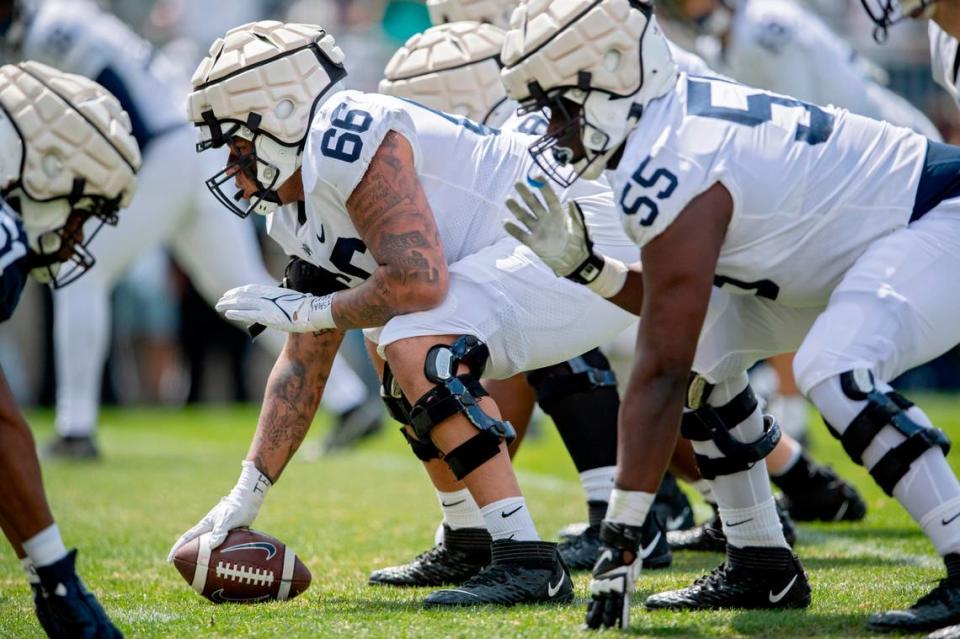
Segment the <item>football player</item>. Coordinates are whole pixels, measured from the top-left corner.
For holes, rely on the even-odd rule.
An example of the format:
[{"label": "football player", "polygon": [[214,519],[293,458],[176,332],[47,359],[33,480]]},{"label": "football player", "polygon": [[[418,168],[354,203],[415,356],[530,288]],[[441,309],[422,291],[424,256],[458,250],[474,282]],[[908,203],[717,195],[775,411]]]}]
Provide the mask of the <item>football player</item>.
[{"label": "football player", "polygon": [[[142,185],[121,228],[96,240],[99,268],[72,288],[55,291],[54,336],[57,379],[57,437],[44,451],[51,456],[90,458],[99,455],[94,439],[99,407],[101,371],[108,352],[110,327],[109,296],[115,283],[144,251],[164,242],[205,298],[214,303],[225,290],[245,282],[275,283],[264,267],[252,230],[239,220],[225,219],[201,186],[181,176],[213,172],[218,158],[193,154],[193,134],[182,113],[182,101],[188,89],[188,77],[121,21],[88,0],[50,0],[38,4],[16,0],[0,0],[0,23],[6,26],[4,45],[13,56],[34,60],[95,80],[114,94],[130,117],[144,160]],[[361,405],[367,394],[363,384],[339,358],[335,378],[344,384],[343,394],[351,396],[353,406]],[[280,353],[284,337],[270,330],[259,338],[270,351]]]},{"label": "football player", "polygon": [[[576,467],[587,499],[588,527],[559,543],[558,552],[570,569],[589,569],[595,563],[600,544],[599,527],[608,503],[616,462],[616,418],[619,407],[616,378],[605,355],[595,348],[572,360],[504,380],[488,380],[484,385],[500,406],[512,405],[510,420],[521,437],[536,401],[553,420]],[[547,121],[538,112],[515,118],[516,104],[507,100],[500,79],[499,55],[504,32],[491,24],[461,21],[436,26],[409,39],[387,64],[378,92],[410,100],[499,129],[530,134],[544,132]],[[410,564],[373,572],[371,582],[398,585],[420,585],[424,575],[438,576],[442,571],[423,565],[455,557],[456,548],[444,542],[432,552],[421,554]],[[656,522],[648,522],[643,545],[649,548],[645,564],[649,567],[667,567],[671,560],[669,548]],[[441,496],[441,507],[448,501]],[[522,388],[529,385],[534,393]]]},{"label": "football player", "polygon": [[[141,158],[129,119],[117,100],[100,86],[84,78],[66,74],[32,61],[0,67],[0,288],[0,318],[5,321],[12,315],[28,276],[59,290],[77,279],[95,264],[89,245],[104,224],[116,225],[118,211],[131,202]],[[67,551],[46,499],[33,437],[0,372],[0,480],[5,488],[0,503],[0,524],[28,575],[38,619],[48,636],[56,639],[77,637],[106,638],[121,637],[92,593],[86,589],[75,570],[77,550]]]},{"label": "football player", "polygon": [[[498,131],[466,119],[393,97],[339,90],[347,69],[332,36],[315,25],[260,22],[237,27],[215,43],[195,74],[187,109],[200,134],[199,150],[228,146],[230,161],[208,184],[224,205],[237,215],[266,214],[268,233],[290,254],[313,266],[313,282],[304,291],[251,285],[228,291],[217,305],[227,318],[293,332],[271,375],[258,428],[235,489],[174,546],[212,530],[208,543],[215,548],[231,528],[251,524],[269,487],[275,482],[306,432],[343,330],[362,327],[376,348],[386,399],[439,492],[459,491],[461,480],[480,511],[487,532],[469,541],[491,563],[456,589],[433,592],[425,601],[432,606],[571,601],[571,580],[552,543],[541,542],[514,476],[505,445],[515,434],[479,383],[480,377],[503,378],[568,360],[628,326],[632,316],[574,284],[557,278],[535,255],[502,230],[503,200],[515,181],[537,180],[527,148],[532,138]],[[630,260],[638,254],[612,214],[609,193],[586,182],[572,197],[584,210],[598,244]]]},{"label": "football player", "polygon": [[926,533],[946,564],[947,577],[909,610],[872,615],[873,628],[918,631],[956,623],[960,614],[960,483],[945,460],[948,440],[919,408],[892,389],[887,380],[953,347],[960,340],[955,321],[960,302],[953,273],[960,265],[960,195],[955,177],[960,167],[960,150],[887,123],[717,79],[691,77],[677,70],[649,3],[638,0],[584,0],[569,3],[524,3],[515,15],[502,52],[506,92],[528,109],[551,108],[551,128],[530,150],[546,171],[559,159],[581,177],[609,176],[626,230],[641,248],[642,263],[628,265],[602,256],[589,245],[587,230],[544,185],[545,204],[527,209],[511,204],[522,225],[512,227],[560,275],[589,280],[592,290],[641,315],[636,360],[621,412],[617,483],[600,536],[608,546],[595,568],[586,623],[592,627],[626,624],[629,595],[638,571],[636,537],[680,431],[693,442],[701,472],[710,480],[728,542],[726,562],[690,587],[649,597],[644,604],[651,609],[807,607],[811,594],[802,566],[786,546],[761,460],[776,441],[776,426],[760,414],[745,371],[758,358],[796,350],[795,378],[853,460],[864,465],[881,488],[900,502]]}]

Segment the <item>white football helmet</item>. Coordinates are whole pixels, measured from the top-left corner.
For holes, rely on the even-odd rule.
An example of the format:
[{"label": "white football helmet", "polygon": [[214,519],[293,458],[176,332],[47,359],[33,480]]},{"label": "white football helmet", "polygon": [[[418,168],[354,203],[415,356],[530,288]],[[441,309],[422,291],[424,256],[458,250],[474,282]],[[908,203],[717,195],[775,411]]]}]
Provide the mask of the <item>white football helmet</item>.
[{"label": "white football helmet", "polygon": [[499,60],[504,34],[502,30],[490,24],[468,21],[460,21],[436,26],[413,36],[395,53],[385,68],[384,77],[379,86],[379,93],[413,100],[435,109],[464,116],[488,126],[499,127],[516,109],[516,103],[508,100],[500,78],[501,66]]},{"label": "white football helmet", "polygon": [[876,41],[880,43],[886,41],[888,28],[906,18],[931,18],[937,0],[860,0],[869,17],[876,26],[873,36]]},{"label": "white football helmet", "polygon": [[488,23],[506,30],[509,26],[511,14],[518,4],[517,0],[427,0],[427,8],[433,25],[459,21],[472,21]]},{"label": "white football helmet", "polygon": [[[638,121],[644,108],[650,101],[671,91],[676,84],[677,70],[666,40],[655,20],[651,2],[644,0],[525,0],[514,14],[501,55],[503,66],[502,78],[508,95],[528,111],[551,108],[551,129],[530,149],[540,168],[562,185],[567,186],[580,175],[593,180],[600,175]],[[572,174],[557,171],[554,163],[544,156],[548,151],[560,165],[572,164],[575,170]]]},{"label": "white football helmet", "polygon": [[[95,262],[87,247],[103,224],[116,225],[118,210],[128,205],[135,191],[136,175],[141,163],[140,151],[131,131],[131,121],[117,100],[101,86],[87,78],[64,73],[34,61],[0,66],[0,195],[21,217],[32,254],[27,261],[35,278],[58,288],[70,283],[89,269]],[[61,273],[61,266],[67,262],[73,267]]]},{"label": "white football helmet", "polygon": [[[236,137],[251,141],[255,151],[240,158],[234,153],[225,169],[206,181],[208,188],[228,209],[242,217],[254,212],[266,215],[276,209],[280,202],[276,190],[300,168],[310,122],[319,105],[342,86],[341,82],[347,74],[343,64],[344,55],[331,36],[317,25],[261,21],[236,27],[214,43],[192,78],[193,90],[187,101],[187,115],[199,130],[198,151],[221,147]],[[243,193],[227,194],[222,189],[241,170],[256,181],[258,189],[246,206],[239,205]]]}]

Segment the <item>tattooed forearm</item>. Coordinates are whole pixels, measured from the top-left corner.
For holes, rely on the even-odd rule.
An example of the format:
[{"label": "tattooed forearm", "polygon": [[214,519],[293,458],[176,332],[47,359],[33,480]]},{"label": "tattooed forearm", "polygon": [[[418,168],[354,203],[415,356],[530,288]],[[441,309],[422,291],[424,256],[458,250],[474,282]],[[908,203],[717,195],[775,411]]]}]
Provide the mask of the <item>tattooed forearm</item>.
[{"label": "tattooed forearm", "polygon": [[332,363],[343,337],[342,331],[325,331],[314,334],[291,334],[269,377],[256,432],[247,456],[271,481],[275,482],[306,436],[319,404]]},{"label": "tattooed forearm", "polygon": [[448,280],[446,260],[435,219],[417,178],[412,151],[408,142],[399,133],[391,132],[384,139],[364,177],[347,202],[347,208],[355,225],[379,266],[370,278],[358,287],[338,293],[334,301],[334,320],[341,329],[381,326],[394,316],[436,307],[446,295]]}]

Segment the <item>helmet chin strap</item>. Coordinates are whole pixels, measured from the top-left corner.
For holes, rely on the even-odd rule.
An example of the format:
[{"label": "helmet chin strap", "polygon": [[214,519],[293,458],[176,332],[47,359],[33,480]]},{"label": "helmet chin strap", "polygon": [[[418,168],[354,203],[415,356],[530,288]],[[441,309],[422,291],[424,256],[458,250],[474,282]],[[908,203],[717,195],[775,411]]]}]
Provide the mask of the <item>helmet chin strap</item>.
[{"label": "helmet chin strap", "polygon": [[[612,157],[616,154],[631,131],[638,125],[643,109],[641,105],[631,100],[612,100],[607,96],[593,91],[583,103],[584,117],[581,137],[583,141],[585,157],[575,163],[576,171],[586,179],[598,179],[606,169]],[[590,122],[614,122],[619,119],[624,124],[620,127],[609,127],[609,130],[603,130]],[[594,140],[603,144],[591,144]],[[618,113],[626,109],[625,115]]]}]

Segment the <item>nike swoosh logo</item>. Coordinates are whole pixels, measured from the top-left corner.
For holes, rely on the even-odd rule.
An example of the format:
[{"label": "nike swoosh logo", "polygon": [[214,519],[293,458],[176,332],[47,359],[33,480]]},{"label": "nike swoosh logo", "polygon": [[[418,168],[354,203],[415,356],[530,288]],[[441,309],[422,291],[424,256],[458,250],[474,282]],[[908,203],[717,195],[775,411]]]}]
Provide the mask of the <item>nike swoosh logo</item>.
[{"label": "nike swoosh logo", "polygon": [[516,508],[508,513],[502,512],[501,513],[501,517],[503,518],[507,518],[511,516],[523,508],[523,505],[521,505]]},{"label": "nike swoosh logo", "polygon": [[443,507],[452,507],[461,504],[465,502],[465,499],[462,499],[462,500],[451,503],[447,503],[442,501],[441,503]]},{"label": "nike swoosh logo", "polygon": [[659,541],[661,537],[661,533],[659,530],[656,535],[649,545],[645,547],[641,547],[638,554],[641,559],[645,559],[650,556]]},{"label": "nike swoosh logo", "polygon": [[665,524],[666,530],[675,530],[679,528],[683,523],[690,508],[685,507],[682,513],[674,517],[667,517]]},{"label": "nike swoosh logo", "polygon": [[272,544],[267,542],[249,542],[231,546],[220,550],[221,553],[226,553],[244,550],[249,550],[253,549],[258,550],[262,550],[267,554],[266,559],[270,560],[276,555],[277,551],[276,547]]},{"label": "nike swoosh logo", "polygon": [[799,575],[795,574],[794,576],[782,591],[775,595],[771,589],[768,594],[770,603],[778,603],[789,591],[792,587],[796,581]]},{"label": "nike swoosh logo", "polygon": [[321,223],[321,227],[320,234],[316,236],[320,243],[324,243],[325,241],[325,231],[323,226]]},{"label": "nike swoosh logo", "polygon": [[559,591],[566,578],[566,574],[562,572],[561,578],[556,585],[548,584],[548,597],[551,598],[555,596]]},{"label": "nike swoosh logo", "polygon": [[942,519],[941,521],[941,525],[945,526],[947,525],[959,517],[960,517],[960,512],[959,512],[948,519]]},{"label": "nike swoosh logo", "polygon": [[240,602],[244,603],[264,601],[270,598],[269,594],[262,595],[257,597],[247,598],[236,598],[228,597],[223,594],[224,590],[222,588],[213,592],[210,596],[213,601],[222,603],[227,602]]},{"label": "nike swoosh logo", "polygon": [[753,520],[753,518],[749,518],[749,519],[734,523],[730,523],[726,525],[729,527],[733,527],[738,526],[744,524]]}]

